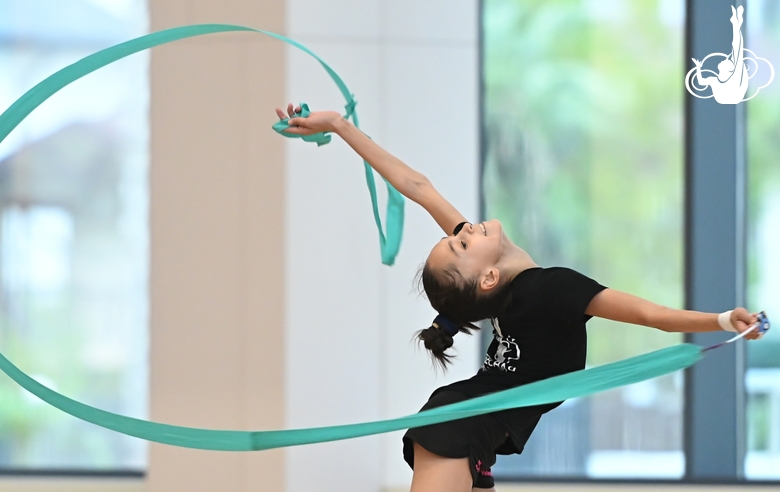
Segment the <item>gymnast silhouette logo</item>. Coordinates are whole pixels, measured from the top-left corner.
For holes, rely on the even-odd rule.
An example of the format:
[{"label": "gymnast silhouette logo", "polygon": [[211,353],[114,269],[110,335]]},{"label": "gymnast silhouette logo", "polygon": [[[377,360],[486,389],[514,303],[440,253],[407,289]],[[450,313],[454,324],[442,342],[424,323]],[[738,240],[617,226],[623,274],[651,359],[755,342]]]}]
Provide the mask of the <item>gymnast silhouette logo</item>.
[{"label": "gymnast silhouette logo", "polygon": [[485,368],[497,368],[506,372],[515,372],[516,368],[511,362],[519,360],[520,354],[520,349],[514,338],[507,336],[503,336],[497,319],[493,317],[492,322],[495,333],[495,339],[497,343],[495,354],[487,353],[484,365]]},{"label": "gymnast silhouette logo", "polygon": [[[700,98],[707,98],[714,97],[719,104],[736,104],[751,99],[757,95],[761,89],[769,85],[774,77],[774,68],[768,60],[757,56],[750,50],[744,47],[744,39],[741,32],[744,8],[740,6],[736,9],[732,6],[732,15],[730,19],[732,26],[732,52],[728,55],[721,53],[711,53],[700,61],[692,59],[695,65],[686,75],[685,80],[686,89],[694,96]],[[769,80],[748,97],[745,97],[748,89],[749,82],[759,71],[759,62],[764,62],[769,70]],[[717,75],[713,70],[701,68],[710,57],[715,59],[724,58],[717,65],[718,71]],[[711,90],[711,95],[701,96],[695,92],[705,92],[708,86]],[[703,77],[703,73],[709,73],[716,76]]]}]

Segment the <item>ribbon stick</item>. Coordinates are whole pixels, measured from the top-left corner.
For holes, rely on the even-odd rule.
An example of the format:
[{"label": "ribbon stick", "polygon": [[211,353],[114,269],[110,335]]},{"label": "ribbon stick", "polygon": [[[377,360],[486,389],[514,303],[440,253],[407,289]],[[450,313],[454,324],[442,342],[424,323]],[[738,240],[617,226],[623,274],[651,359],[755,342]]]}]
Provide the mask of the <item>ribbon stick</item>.
[{"label": "ribbon stick", "polygon": [[761,311],[757,316],[757,322],[741,333],[729,339],[717,344],[707,347],[702,350],[706,351],[713,350],[736,341],[744,337],[755,330],[759,333],[758,338],[761,338],[770,328],[770,322],[765,312]]}]

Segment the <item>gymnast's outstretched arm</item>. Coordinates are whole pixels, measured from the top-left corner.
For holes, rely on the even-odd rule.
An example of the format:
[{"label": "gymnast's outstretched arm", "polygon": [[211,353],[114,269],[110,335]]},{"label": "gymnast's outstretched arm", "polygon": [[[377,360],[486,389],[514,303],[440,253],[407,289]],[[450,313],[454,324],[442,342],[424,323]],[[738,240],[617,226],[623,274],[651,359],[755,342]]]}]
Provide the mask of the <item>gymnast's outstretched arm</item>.
[{"label": "gymnast's outstretched arm", "polygon": [[[670,332],[684,332],[688,333],[699,332],[721,331],[722,329],[718,321],[718,314],[676,309],[661,306],[636,296],[612,289],[605,289],[595,296],[586,308],[586,314],[622,322],[651,327]],[[739,306],[732,311],[730,320],[732,324],[740,333],[744,331],[757,321],[757,316]],[[755,331],[744,337],[748,339],[755,339],[760,335]]]},{"label": "gymnast's outstretched arm", "polygon": [[[456,225],[467,219],[435,189],[426,176],[416,171],[377,144],[337,112],[329,111],[311,112],[307,118],[290,118],[290,127],[286,132],[295,134],[308,135],[325,131],[336,133],[375,170],[403,195],[425,208],[445,233],[451,234]],[[277,108],[277,114],[281,119],[286,116],[282,110]],[[287,109],[290,116],[295,112],[291,103]]]}]

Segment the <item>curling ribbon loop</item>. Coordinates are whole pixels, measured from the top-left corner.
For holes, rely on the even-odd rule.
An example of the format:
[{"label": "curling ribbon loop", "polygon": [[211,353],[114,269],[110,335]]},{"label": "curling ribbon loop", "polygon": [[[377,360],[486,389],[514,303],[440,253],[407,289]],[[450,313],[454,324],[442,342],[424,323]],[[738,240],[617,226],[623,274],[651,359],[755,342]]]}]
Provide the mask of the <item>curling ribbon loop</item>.
[{"label": "curling ribbon loop", "polygon": [[[29,90],[0,115],[0,143],[31,112],[52,95],[72,82],[100,68],[132,54],[157,46],[186,38],[214,33],[240,31],[262,33],[287,43],[303,51],[316,59],[331,77],[346,101],[347,114],[351,117],[354,124],[359,127],[354,98],[344,82],[328,64],[309,49],[297,42],[284,36],[271,32],[242,26],[223,24],[202,24],[172,28],[152,33],[112,46],[88,56],[56,72]],[[399,251],[402,234],[404,215],[404,201],[401,194],[386,182],[388,192],[387,211],[387,236],[383,231],[377,203],[375,180],[370,166],[364,161],[367,183],[372,202],[372,207],[380,238],[381,259],[384,264],[392,266]]]}]

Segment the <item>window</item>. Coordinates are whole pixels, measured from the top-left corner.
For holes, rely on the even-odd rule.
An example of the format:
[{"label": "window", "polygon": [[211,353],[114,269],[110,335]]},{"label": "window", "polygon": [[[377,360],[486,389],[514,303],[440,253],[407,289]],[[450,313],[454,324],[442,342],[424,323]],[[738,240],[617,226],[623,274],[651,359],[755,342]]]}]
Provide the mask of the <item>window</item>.
[{"label": "window", "polygon": [[[747,448],[744,470],[747,479],[780,480],[780,332],[776,329],[780,308],[780,258],[777,253],[780,242],[780,88],[776,79],[772,84],[761,90],[759,96],[747,102],[748,224],[748,253],[747,308],[753,312],[764,309],[776,326],[758,343],[747,343],[748,362],[745,377],[745,387],[747,395]],[[747,37],[746,46],[759,56],[768,59],[774,66],[775,71],[780,70],[780,3],[776,0],[750,1],[746,7]],[[768,81],[769,69],[762,63],[752,80],[748,95]]]},{"label": "window", "polygon": [[[684,169],[683,92],[685,4],[683,0],[633,2],[586,0],[483,0],[484,147],[483,192],[486,215],[501,218],[507,234],[542,266],[564,265],[583,272],[603,284],[672,307],[683,308],[683,185]],[[683,377],[680,373],[586,398],[571,400],[543,417],[522,456],[501,457],[494,470],[497,477],[681,478],[686,470],[683,449]],[[589,365],[599,365],[682,342],[682,336],[593,318],[589,323]]]},{"label": "window", "polygon": [[[138,54],[79,80],[37,108],[0,146],[0,349],[8,358],[42,383],[73,398],[113,412],[144,419],[147,410],[148,224],[147,157],[148,122],[147,54]],[[141,0],[75,0],[67,2],[5,0],[0,18],[0,63],[4,70],[0,83],[0,105],[5,109],[24,92],[60,68],[98,50],[146,32],[146,3]],[[0,387],[0,469],[12,472],[30,470],[92,471],[143,470],[146,466],[146,443],[82,422],[47,406],[2,375]]]}]

